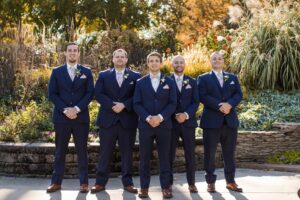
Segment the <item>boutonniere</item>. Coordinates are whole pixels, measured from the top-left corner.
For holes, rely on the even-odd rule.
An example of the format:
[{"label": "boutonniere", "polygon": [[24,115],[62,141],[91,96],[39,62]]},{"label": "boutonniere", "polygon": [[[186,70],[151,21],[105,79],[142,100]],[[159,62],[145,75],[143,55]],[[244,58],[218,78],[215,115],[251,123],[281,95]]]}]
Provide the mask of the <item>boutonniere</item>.
[{"label": "boutonniere", "polygon": [[75,76],[77,77],[81,76],[81,72],[80,69],[76,68],[75,71]]},{"label": "boutonniere", "polygon": [[128,78],[129,74],[127,73],[125,74],[124,72],[123,78],[124,80]]},{"label": "boutonniere", "polygon": [[163,84],[165,81],[165,77],[162,77],[160,80],[160,84]]},{"label": "boutonniere", "polygon": [[226,82],[229,78],[228,74],[227,76],[226,74],[224,77],[224,82]]},{"label": "boutonniere", "polygon": [[189,79],[185,79],[184,81],[183,79],[183,85],[185,86],[189,84]]}]

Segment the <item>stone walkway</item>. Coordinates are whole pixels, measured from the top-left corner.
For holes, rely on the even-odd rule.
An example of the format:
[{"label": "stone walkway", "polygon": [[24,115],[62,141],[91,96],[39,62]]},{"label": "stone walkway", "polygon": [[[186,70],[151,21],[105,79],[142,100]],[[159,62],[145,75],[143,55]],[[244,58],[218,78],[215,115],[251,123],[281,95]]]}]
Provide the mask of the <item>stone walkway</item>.
[{"label": "stone walkway", "polygon": [[[198,171],[196,175],[197,185],[199,192],[198,194],[190,194],[188,191],[185,176],[185,174],[175,174],[175,179],[173,189],[174,200],[187,200],[191,199],[196,200],[299,200],[297,192],[300,188],[300,174],[284,172],[269,171],[245,169],[237,169],[236,178],[236,182],[243,188],[244,193],[229,192],[225,187],[225,182],[222,169],[217,170],[218,179],[216,185],[217,193],[212,194],[206,193],[206,184],[204,180],[204,171]],[[50,179],[32,178],[20,178],[0,176],[0,200],[119,200],[123,199],[128,200],[140,199],[135,195],[123,191],[120,178],[111,178],[108,183],[106,191],[95,194],[82,194],[78,192],[78,180],[74,179],[65,179],[63,183],[63,190],[48,195],[45,191],[46,187],[49,185]],[[158,176],[152,176],[150,192],[150,199],[154,200],[158,200],[162,199]],[[138,188],[139,186],[139,177],[134,177],[134,182]],[[90,185],[94,184],[95,179],[90,179]]]}]

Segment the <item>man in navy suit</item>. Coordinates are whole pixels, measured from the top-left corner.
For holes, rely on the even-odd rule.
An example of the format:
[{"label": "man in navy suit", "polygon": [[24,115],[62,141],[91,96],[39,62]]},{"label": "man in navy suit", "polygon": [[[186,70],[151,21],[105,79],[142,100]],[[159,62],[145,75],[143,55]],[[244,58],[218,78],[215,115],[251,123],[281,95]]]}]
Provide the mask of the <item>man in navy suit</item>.
[{"label": "man in navy suit", "polygon": [[65,158],[71,134],[73,135],[78,160],[80,184],[80,191],[85,193],[89,191],[88,184],[88,170],[87,147],[87,142],[89,130],[89,113],[88,106],[93,98],[94,86],[92,73],[90,69],[78,64],[78,60],[80,54],[78,45],[75,43],[70,43],[66,46],[66,50],[64,53],[66,57],[66,64],[63,65],[53,70],[50,78],[48,91],[49,98],[54,104],[53,119],[55,131],[55,154],[54,169],[52,177],[51,185],[47,188],[47,192],[54,192],[61,189],[61,185],[65,166]]},{"label": "man in navy suit", "polygon": [[214,71],[198,76],[198,82],[200,102],[203,103],[204,107],[200,121],[200,126],[203,130],[204,154],[204,168],[206,173],[205,177],[208,185],[207,190],[209,192],[215,192],[215,187],[216,175],[214,174],[215,168],[215,154],[218,142],[222,143],[221,144],[224,163],[224,171],[227,184],[227,189],[239,192],[243,192],[242,191],[235,182],[235,169],[236,171],[234,156],[237,138],[237,131],[239,124],[235,107],[242,101],[242,93],[237,76],[223,71],[224,61],[222,55],[218,52],[214,52],[210,59],[213,70]]},{"label": "man in navy suit", "polygon": [[128,60],[126,51],[122,49],[118,49],[113,52],[113,60],[114,68],[100,72],[95,88],[95,95],[96,99],[100,104],[100,108],[97,120],[97,124],[100,128],[99,132],[100,142],[100,149],[99,158],[96,176],[96,182],[91,191],[93,193],[99,192],[105,190],[105,186],[108,180],[109,176],[110,165],[114,149],[117,141],[120,149],[122,166],[122,182],[125,190],[132,193],[137,193],[137,190],[134,186],[132,178],[132,153],[136,135],[137,123],[137,116],[133,109],[133,97],[135,85],[138,78],[140,78],[140,74],[129,69],[126,66]]},{"label": "man in navy suit", "polygon": [[134,109],[139,117],[139,121],[138,125],[139,131],[140,155],[140,177],[141,189],[139,195],[140,198],[148,198],[148,190],[150,182],[150,168],[149,164],[152,153],[152,148],[154,140],[155,140],[159,158],[160,168],[160,181],[162,192],[164,198],[172,198],[172,192],[170,188],[171,184],[170,158],[169,154],[170,150],[172,121],[171,117],[175,110],[176,106],[176,87],[173,81],[160,72],[160,68],[162,64],[162,56],[158,53],[154,52],[147,55],[147,64],[149,68],[149,74],[138,80],[134,94]]},{"label": "man in navy suit", "polygon": [[186,165],[186,172],[189,189],[190,193],[197,193],[198,191],[195,185],[195,129],[197,126],[197,122],[195,114],[199,105],[198,88],[195,80],[192,78],[184,74],[185,65],[185,61],[183,57],[177,54],[172,61],[172,65],[174,69],[174,74],[170,78],[176,83],[177,89],[177,105],[176,110],[172,118],[173,124],[172,131],[171,150],[170,154],[171,164],[171,181],[173,184],[173,173],[172,166],[175,159],[177,143],[178,143],[179,137],[182,139],[185,155]]}]

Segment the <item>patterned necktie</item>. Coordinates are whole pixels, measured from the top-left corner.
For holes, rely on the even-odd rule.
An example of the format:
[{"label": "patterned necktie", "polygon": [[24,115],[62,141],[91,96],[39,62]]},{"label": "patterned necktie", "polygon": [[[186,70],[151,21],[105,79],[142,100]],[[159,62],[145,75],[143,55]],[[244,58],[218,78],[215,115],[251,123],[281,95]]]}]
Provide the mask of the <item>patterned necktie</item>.
[{"label": "patterned necktie", "polygon": [[123,73],[121,72],[117,72],[117,80],[119,87],[121,87],[123,80]]},{"label": "patterned necktie", "polygon": [[181,92],[182,88],[182,78],[180,77],[179,76],[176,80],[177,86],[180,92]]}]

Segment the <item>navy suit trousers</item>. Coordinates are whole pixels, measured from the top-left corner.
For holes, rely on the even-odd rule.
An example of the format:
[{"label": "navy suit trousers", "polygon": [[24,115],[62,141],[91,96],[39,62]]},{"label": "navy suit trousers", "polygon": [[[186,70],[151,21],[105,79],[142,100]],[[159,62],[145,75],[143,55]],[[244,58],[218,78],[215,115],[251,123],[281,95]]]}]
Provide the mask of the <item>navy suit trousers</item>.
[{"label": "navy suit trousers", "polygon": [[152,154],[153,144],[155,140],[158,153],[160,170],[160,175],[159,175],[161,187],[162,189],[168,188],[171,184],[171,180],[170,173],[171,175],[170,162],[170,158],[169,153],[170,155],[171,133],[171,129],[165,128],[155,127],[157,128],[145,129],[139,129],[140,154],[140,178],[141,188],[144,189],[149,188],[150,180],[150,161]]},{"label": "navy suit trousers", "polygon": [[80,184],[88,184],[88,165],[87,148],[87,144],[89,129],[89,123],[54,123],[55,133],[55,147],[56,145],[55,153],[54,170],[52,176],[52,184],[61,184],[62,182],[65,166],[65,159],[68,148],[68,144],[72,133],[74,139],[76,154],[77,152],[77,159],[78,163],[79,173]]},{"label": "navy suit trousers", "polygon": [[186,164],[186,172],[187,180],[189,185],[194,185],[195,183],[195,128],[186,127],[182,125],[174,125],[172,129],[171,142],[170,160],[171,162],[171,182],[173,185],[173,171],[172,167],[174,162],[176,153],[176,148],[180,137],[182,140]]},{"label": "navy suit trousers", "polygon": [[105,186],[107,183],[109,177],[110,167],[114,149],[117,141],[119,146],[121,155],[122,181],[123,185],[126,187],[133,184],[132,177],[132,160],[133,148],[135,140],[136,134],[136,129],[127,129],[122,127],[120,122],[116,123],[108,128],[100,128],[99,132],[100,142],[100,147],[99,158],[96,176],[96,184],[101,184],[99,185]]},{"label": "navy suit trousers", "polygon": [[235,172],[236,167],[235,164],[234,155],[236,146],[237,136],[237,128],[231,128],[226,125],[222,125],[220,128],[212,129],[203,129],[204,154],[204,169],[206,173],[205,177],[207,183],[214,183],[216,180],[216,175],[214,174],[215,168],[215,155],[218,143],[221,143],[222,152],[224,163],[224,168],[225,178],[228,183],[234,182]]}]

